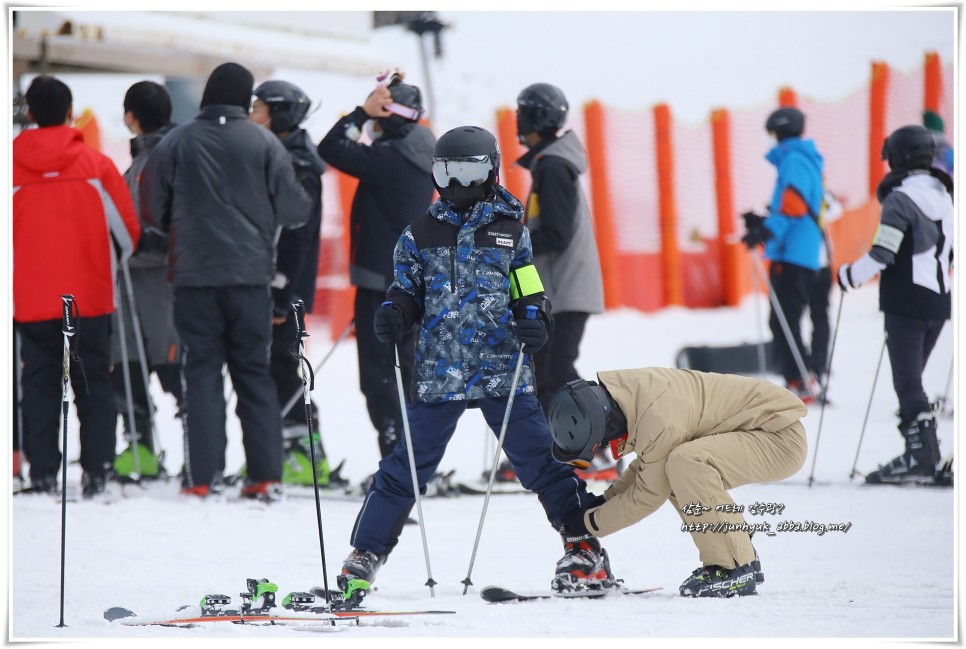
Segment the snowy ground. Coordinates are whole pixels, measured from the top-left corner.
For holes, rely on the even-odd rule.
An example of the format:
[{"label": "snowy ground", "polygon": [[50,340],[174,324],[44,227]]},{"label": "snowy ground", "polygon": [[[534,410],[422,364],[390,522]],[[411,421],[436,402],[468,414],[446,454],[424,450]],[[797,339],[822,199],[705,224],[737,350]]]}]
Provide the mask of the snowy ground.
[{"label": "snowy ground", "polygon": [[[747,486],[734,491],[737,503],[771,502],[786,505],[781,516],[745,517],[751,522],[805,521],[853,524],[848,532],[758,534],[755,539],[766,577],[758,597],[726,600],[693,600],[677,597],[677,586],[698,564],[697,551],[668,504],[642,523],[605,538],[615,572],[631,586],[663,586],[659,594],[597,601],[546,601],[488,606],[475,593],[461,594],[484,498],[471,496],[423,501],[435,594],[431,600],[418,527],[410,526],[380,575],[369,605],[400,610],[428,608],[454,610],[457,615],[363,621],[361,628],[126,628],[104,622],[102,610],[119,604],[145,614],[163,614],[213,591],[233,595],[243,590],[245,577],[269,577],[284,591],[303,590],[323,582],[313,499],[294,496],[270,506],[233,501],[199,502],[179,498],[175,480],[110,504],[80,502],[67,505],[66,629],[58,629],[60,506],[48,497],[19,497],[11,501],[12,606],[8,624],[11,639],[143,638],[193,639],[262,638],[376,640],[385,638],[516,637],[912,638],[949,639],[957,634],[954,489],[869,487],[848,481],[883,339],[875,286],[870,286],[845,297],[830,389],[832,404],[826,409],[812,488],[805,486],[815,456],[820,410],[813,406],[806,421],[811,449],[803,470],[783,483]],[[669,309],[652,316],[624,310],[591,319],[578,368],[588,378],[600,369],[671,364],[679,346],[758,340],[756,299],[748,299],[741,309],[701,310]],[[472,575],[476,588],[491,584],[531,591],[546,590],[562,547],[557,535],[548,527],[536,498],[526,494],[493,496]],[[356,482],[375,469],[378,448],[358,390],[354,343],[349,338],[320,373],[315,398],[322,410],[325,448],[333,460],[348,458],[345,473]],[[885,356],[857,468],[867,472],[902,450],[893,415],[897,405]],[[488,464],[482,417],[471,411],[463,418],[441,466],[466,480],[475,479]],[[322,511],[330,584],[348,548],[348,537],[359,503],[323,500]],[[954,331],[947,325],[927,369],[924,382],[930,397],[944,393],[952,361]],[[176,473],[181,463],[180,426],[173,420],[173,400],[156,393],[168,468]],[[236,470],[243,461],[237,419],[230,417],[228,471]],[[319,327],[308,351],[312,360],[321,359],[331,344],[327,331]],[[954,422],[950,416],[938,420],[943,454],[952,453]],[[72,416],[69,457],[77,457],[76,422]],[[69,481],[80,479],[76,465],[69,470]]]}]

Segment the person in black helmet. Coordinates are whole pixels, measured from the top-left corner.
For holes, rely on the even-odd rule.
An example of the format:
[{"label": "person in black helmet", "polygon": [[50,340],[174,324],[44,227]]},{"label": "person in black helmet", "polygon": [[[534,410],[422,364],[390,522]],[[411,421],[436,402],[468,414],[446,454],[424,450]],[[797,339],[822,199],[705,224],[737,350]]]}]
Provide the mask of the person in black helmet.
[{"label": "person in black helmet", "polygon": [[580,184],[580,176],[587,171],[586,151],[573,131],[560,132],[567,120],[569,105],[562,91],[548,83],[536,83],[525,88],[517,97],[517,129],[519,141],[530,150],[515,163],[531,171],[532,183],[526,205],[526,222],[531,235],[535,264],[544,280],[545,291],[553,306],[555,323],[554,334],[547,353],[536,366],[537,395],[545,411],[558,388],[579,376],[574,366],[588,317],[604,311],[602,275],[590,212]]},{"label": "person in black helmet", "polygon": [[[418,87],[405,83],[401,74],[381,75],[379,84],[363,103],[335,124],[319,143],[317,152],[328,163],[340,171],[360,180],[351,207],[349,279],[356,288],[354,309],[360,388],[364,395],[370,420],[377,432],[380,457],[388,456],[402,432],[402,422],[391,350],[376,339],[369,325],[391,282],[393,249],[404,228],[425,212],[432,201],[434,190],[430,172],[435,138],[429,129],[418,123],[423,114],[421,93]],[[400,347],[405,379],[412,365],[413,341],[409,336]],[[363,131],[368,133],[371,145],[359,141]]]},{"label": "person in black helmet", "polygon": [[748,526],[727,491],[745,484],[777,481],[791,476],[803,466],[808,451],[802,419],[808,412],[802,401],[789,391],[764,379],[654,367],[598,372],[599,383],[577,379],[559,390],[552,398],[549,419],[553,441],[552,454],[560,461],[579,467],[588,465],[597,449],[610,447],[615,459],[628,452],[637,455],[613,485],[587,507],[566,520],[569,529],[598,538],[614,533],[651,515],[669,500],[682,519],[682,531],[689,531],[703,562],[682,584],[679,591],[682,597],[729,597],[755,594],[764,577]]},{"label": "person in black helmet", "polygon": [[[535,395],[529,358],[544,351],[552,326],[550,308],[532,259],[529,232],[522,222],[523,204],[498,183],[500,153],[492,133],[472,125],[447,131],[436,144],[431,173],[440,197],[425,214],[405,229],[394,250],[395,279],[372,322],[376,337],[391,351],[414,328],[417,338],[411,403],[406,407],[419,486],[422,491],[441,459],[461,415],[470,407],[479,408],[495,435],[500,433],[511,393],[515,394],[507,423],[503,447],[524,486],[538,495],[549,521],[563,536],[566,554],[558,563],[551,587],[558,593],[616,586],[605,550],[588,534],[574,534],[562,524],[565,518],[588,506],[591,499],[574,470],[553,460],[547,422]],[[349,540],[353,548],[337,580],[346,600],[355,601],[368,589],[376,573],[397,542],[404,522],[415,501],[406,440],[402,438],[388,457],[382,459]]]},{"label": "person in black helmet", "polygon": [[[802,137],[805,129],[805,116],[796,107],[783,107],[770,114],[765,125],[766,131],[778,141],[765,157],[778,171],[767,218],[749,211],[743,214],[747,229],[743,241],[750,250],[761,244],[765,244],[765,255],[771,262],[769,273],[771,285],[791,332],[791,341],[785,333],[778,310],[772,307],[769,323],[774,342],[775,353],[787,387],[809,404],[814,400],[818,388],[807,372],[809,355],[801,336],[801,322],[820,268],[823,237],[821,214],[824,191],[822,178],[824,162],[813,141]],[[806,368],[804,377],[795,356],[795,349]]]},{"label": "person in black helmet", "polygon": [[923,126],[911,125],[898,128],[884,142],[882,156],[891,169],[878,186],[877,197],[882,206],[880,224],[870,251],[854,262],[840,266],[838,280],[842,291],[849,291],[879,275],[879,306],[884,315],[886,342],[892,367],[893,383],[899,402],[899,431],[905,443],[904,453],[865,476],[868,484],[931,484],[951,482],[951,460],[937,472],[940,455],[936,421],[922,383],[922,374],[931,352],[951,312],[951,295],[953,247],[953,182],[946,173],[932,165],[936,145],[932,134]]},{"label": "person in black helmet", "polygon": [[[281,231],[278,239],[274,279],[272,283],[273,307],[273,337],[270,355],[270,370],[276,386],[280,405],[284,408],[295,395],[301,395],[302,388],[297,359],[293,352],[297,334],[293,306],[301,298],[308,314],[313,310],[319,255],[322,214],[322,179],[325,166],[307,132],[299,126],[308,114],[312,100],[297,86],[283,80],[269,80],[255,88],[250,121],[273,131],[289,153],[298,180],[312,201],[305,226]],[[317,479],[319,486],[330,487],[331,468],[322,443],[317,408],[314,401],[311,406],[313,432],[310,437],[303,400],[300,396],[283,414],[282,432],[285,449],[282,477],[282,483],[313,485]],[[313,477],[310,443],[316,443],[316,471]]]}]

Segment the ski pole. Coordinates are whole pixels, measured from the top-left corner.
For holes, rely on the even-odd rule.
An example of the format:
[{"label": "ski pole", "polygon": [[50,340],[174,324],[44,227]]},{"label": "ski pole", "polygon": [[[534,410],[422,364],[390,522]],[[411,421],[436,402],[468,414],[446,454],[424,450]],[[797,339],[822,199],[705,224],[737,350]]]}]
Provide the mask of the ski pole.
[{"label": "ski pole", "polygon": [[[332,355],[340,343],[348,336],[352,329],[354,324],[354,318],[348,324],[334,343],[328,352],[312,370],[313,375],[319,372]],[[281,412],[283,417],[295,404],[300,396],[302,396],[302,390],[294,393],[287,403],[282,407]]]},{"label": "ski pole", "polygon": [[[431,597],[435,597],[434,588],[437,582],[432,578],[431,567],[423,513],[421,505],[421,500],[408,414],[403,385],[401,369],[401,363],[398,342],[393,342],[395,358],[394,368],[404,433],[411,473],[415,502],[417,507],[418,519],[421,534],[428,579],[425,585],[430,588]],[[391,301],[382,302],[382,306],[392,305]]]},{"label": "ski pole", "polygon": [[864,436],[872,404],[873,397],[877,381],[880,371],[884,354],[886,347],[888,336],[886,333],[881,350],[871,390],[868,404],[860,435],[852,469],[849,475],[850,480],[854,479],[859,453]]},{"label": "ski pole", "polygon": [[767,372],[764,335],[761,313],[761,297],[760,292],[761,284],[759,276],[756,273],[754,277],[755,283],[754,297],[755,307],[755,312],[758,334],[757,356],[758,360],[760,375],[765,376]]},{"label": "ski pole", "polygon": [[57,628],[67,627],[64,620],[65,575],[66,543],[66,508],[68,423],[70,374],[71,338],[77,333],[74,315],[74,295],[61,295],[63,312],[62,321],[62,329],[64,345],[63,354],[62,427],[62,478],[61,501],[61,545],[60,568],[60,620]]},{"label": "ski pole", "polygon": [[773,308],[779,320],[782,329],[797,366],[802,379],[802,383],[813,401],[816,396],[808,378],[808,374],[797,343],[794,338],[787,320],[770,280],[765,273],[762,261],[758,255],[753,253],[756,268],[760,276],[764,278],[769,290],[769,297]]},{"label": "ski pole", "polygon": [[[521,343],[505,412],[490,473],[483,506],[466,578],[462,582],[464,586],[463,595],[467,595],[468,589],[472,584],[471,576],[480,540],[485,517],[505,437],[517,387],[522,370],[523,362],[525,355],[523,351],[523,344]],[[535,319],[537,315],[537,308],[531,305],[526,307],[526,319]]]},{"label": "ski pole", "polygon": [[836,322],[826,366],[826,375],[825,384],[821,390],[821,404],[820,415],[813,454],[813,460],[810,474],[808,480],[808,486],[811,487],[813,483],[819,443],[824,419],[824,415],[827,403],[827,388],[831,373],[831,365],[838,333],[844,300],[845,292],[844,289],[841,294],[837,311]]},{"label": "ski pole", "polygon": [[327,608],[331,605],[328,585],[319,489],[313,427],[312,421],[310,392],[314,389],[314,373],[307,359],[304,355],[304,338],[310,336],[304,327],[304,303],[300,298],[297,303],[292,303],[294,315],[296,332],[296,340],[292,352],[299,364],[299,375],[303,385],[303,397],[306,419],[309,432],[309,441],[318,529],[322,566],[323,581]]},{"label": "ski pole", "polygon": [[122,361],[122,372],[130,437],[133,448],[133,454],[135,482],[140,482],[141,475],[138,449],[139,437],[134,411],[131,376],[130,377],[129,356],[127,348],[124,300],[122,296],[118,301],[118,314],[119,338]]},{"label": "ski pole", "polygon": [[[125,283],[128,302],[130,306],[132,325],[134,329],[134,337],[138,354],[142,381],[144,386],[150,430],[151,449],[157,456],[163,452],[160,446],[160,439],[157,433],[154,402],[150,392],[149,367],[143,338],[141,325],[134,294],[133,285],[130,274],[127,260],[123,260],[121,264],[123,276]],[[135,444],[135,455],[137,455],[137,448]]]},{"label": "ski pole", "polygon": [[[14,322],[14,374],[16,385],[16,390],[15,397],[16,403],[14,404],[17,427],[17,448],[19,453],[23,454],[24,450],[23,427],[22,410],[21,406],[22,394],[22,373],[21,350],[21,342],[18,330]],[[22,470],[18,470],[18,477],[22,478]]]}]

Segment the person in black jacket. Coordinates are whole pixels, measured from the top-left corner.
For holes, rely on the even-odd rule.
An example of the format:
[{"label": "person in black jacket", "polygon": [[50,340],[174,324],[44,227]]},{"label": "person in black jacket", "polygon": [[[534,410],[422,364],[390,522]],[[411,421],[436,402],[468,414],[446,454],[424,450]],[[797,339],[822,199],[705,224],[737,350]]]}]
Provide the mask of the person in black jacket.
[{"label": "person in black jacket", "polygon": [[[136,447],[132,441],[127,407],[127,388],[122,367],[121,328],[115,320],[112,353],[115,362],[112,375],[117,404],[129,443],[128,447],[116,457],[113,467],[115,478],[133,477],[137,468],[141,477],[153,478],[163,475],[164,469],[157,454],[147,389],[144,384],[132,311],[136,307],[140,332],[148,365],[147,371],[156,375],[163,390],[174,397],[180,408],[182,397],[179,362],[180,345],[173,319],[171,286],[167,281],[167,237],[153,231],[142,233],[135,252],[127,262],[134,304],[129,303],[127,290],[121,290],[119,299],[123,305],[125,343],[135,428],[139,437]],[[138,189],[142,171],[151,153],[164,136],[173,129],[171,122],[172,104],[167,90],[160,84],[145,80],[133,84],[126,92],[123,103],[125,124],[135,137],[130,141],[132,161],[124,176],[133,198],[135,207],[140,216]],[[126,287],[126,279],[119,270],[118,285]],[[138,463],[134,461],[135,447],[138,454]],[[115,319],[119,318],[121,311],[114,313]]]},{"label": "person in black jacket", "polygon": [[[421,93],[418,87],[403,83],[401,74],[393,74],[387,85],[379,85],[360,106],[338,121],[319,143],[318,152],[326,162],[341,171],[359,179],[351,210],[350,225],[350,281],[356,288],[354,312],[361,389],[366,399],[370,420],[377,431],[381,458],[390,453],[402,431],[401,413],[394,372],[394,356],[390,347],[379,342],[369,326],[393,279],[393,250],[402,231],[414,220],[425,213],[432,201],[434,191],[431,170],[435,138],[429,129],[417,123],[422,115]],[[413,366],[414,336],[408,335],[399,346],[404,384],[409,385],[409,369]],[[369,134],[372,145],[357,142],[363,129]]]},{"label": "person in black jacket", "polygon": [[[330,466],[322,444],[316,404],[311,402],[313,431],[310,437],[302,395],[303,385],[299,374],[297,357],[292,353],[297,337],[293,304],[302,299],[307,314],[313,310],[319,255],[322,214],[322,175],[325,167],[306,131],[298,127],[310,110],[311,99],[297,86],[287,81],[271,80],[256,87],[250,120],[276,134],[289,153],[299,182],[312,201],[306,224],[298,228],[283,230],[278,239],[275,275],[272,283],[273,307],[273,335],[270,363],[270,370],[277,389],[277,395],[282,409],[296,396],[296,402],[283,413],[283,438],[285,449],[282,483],[313,485],[316,478],[321,486],[330,486]],[[316,443],[317,470],[313,477],[310,443]]]},{"label": "person in black jacket", "polygon": [[182,493],[204,496],[218,488],[218,473],[224,469],[225,407],[221,369],[225,362],[239,400],[236,411],[241,422],[247,470],[242,496],[270,498],[277,492],[282,468],[281,415],[275,386],[269,373],[272,307],[270,284],[274,275],[275,242],[279,226],[298,227],[307,220],[311,202],[297,182],[289,153],[275,135],[247,120],[253,85],[253,74],[236,63],[224,63],[211,72],[202,97],[200,114],[191,122],[173,129],[154,150],[142,174],[141,193],[142,218],[151,226],[170,233],[170,275],[174,288],[174,319],[183,344],[182,367],[185,406],[186,464]]},{"label": "person in black jacket", "polygon": [[870,250],[858,260],[839,267],[838,282],[843,292],[858,287],[880,274],[879,296],[894,384],[899,403],[899,431],[905,443],[905,452],[866,476],[867,484],[936,484],[950,478],[942,474],[952,466],[937,472],[940,454],[936,420],[922,384],[922,372],[946,322],[951,316],[951,293],[954,225],[953,182],[944,171],[932,166],[936,146],[932,135],[923,126],[911,125],[898,128],[883,143],[882,158],[888,161],[890,171],[878,185],[877,197],[882,206],[880,224]]}]

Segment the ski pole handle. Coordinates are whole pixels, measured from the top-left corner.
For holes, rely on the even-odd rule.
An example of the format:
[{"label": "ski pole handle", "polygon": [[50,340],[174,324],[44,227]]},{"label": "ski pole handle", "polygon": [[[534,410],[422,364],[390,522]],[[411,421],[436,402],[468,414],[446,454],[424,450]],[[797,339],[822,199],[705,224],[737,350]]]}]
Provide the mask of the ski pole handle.
[{"label": "ski pole handle", "polygon": [[296,331],[296,337],[298,342],[301,343],[303,338],[310,337],[305,327],[305,307],[303,299],[299,299],[297,302],[293,302],[291,305],[293,309]]},{"label": "ski pole handle", "polygon": [[66,336],[73,336],[76,332],[76,325],[74,315],[74,296],[70,294],[61,295],[63,314],[62,322],[63,324],[62,333]]},{"label": "ski pole handle", "polygon": [[538,311],[537,307],[533,305],[527,305],[526,308],[526,319],[536,319]]}]

